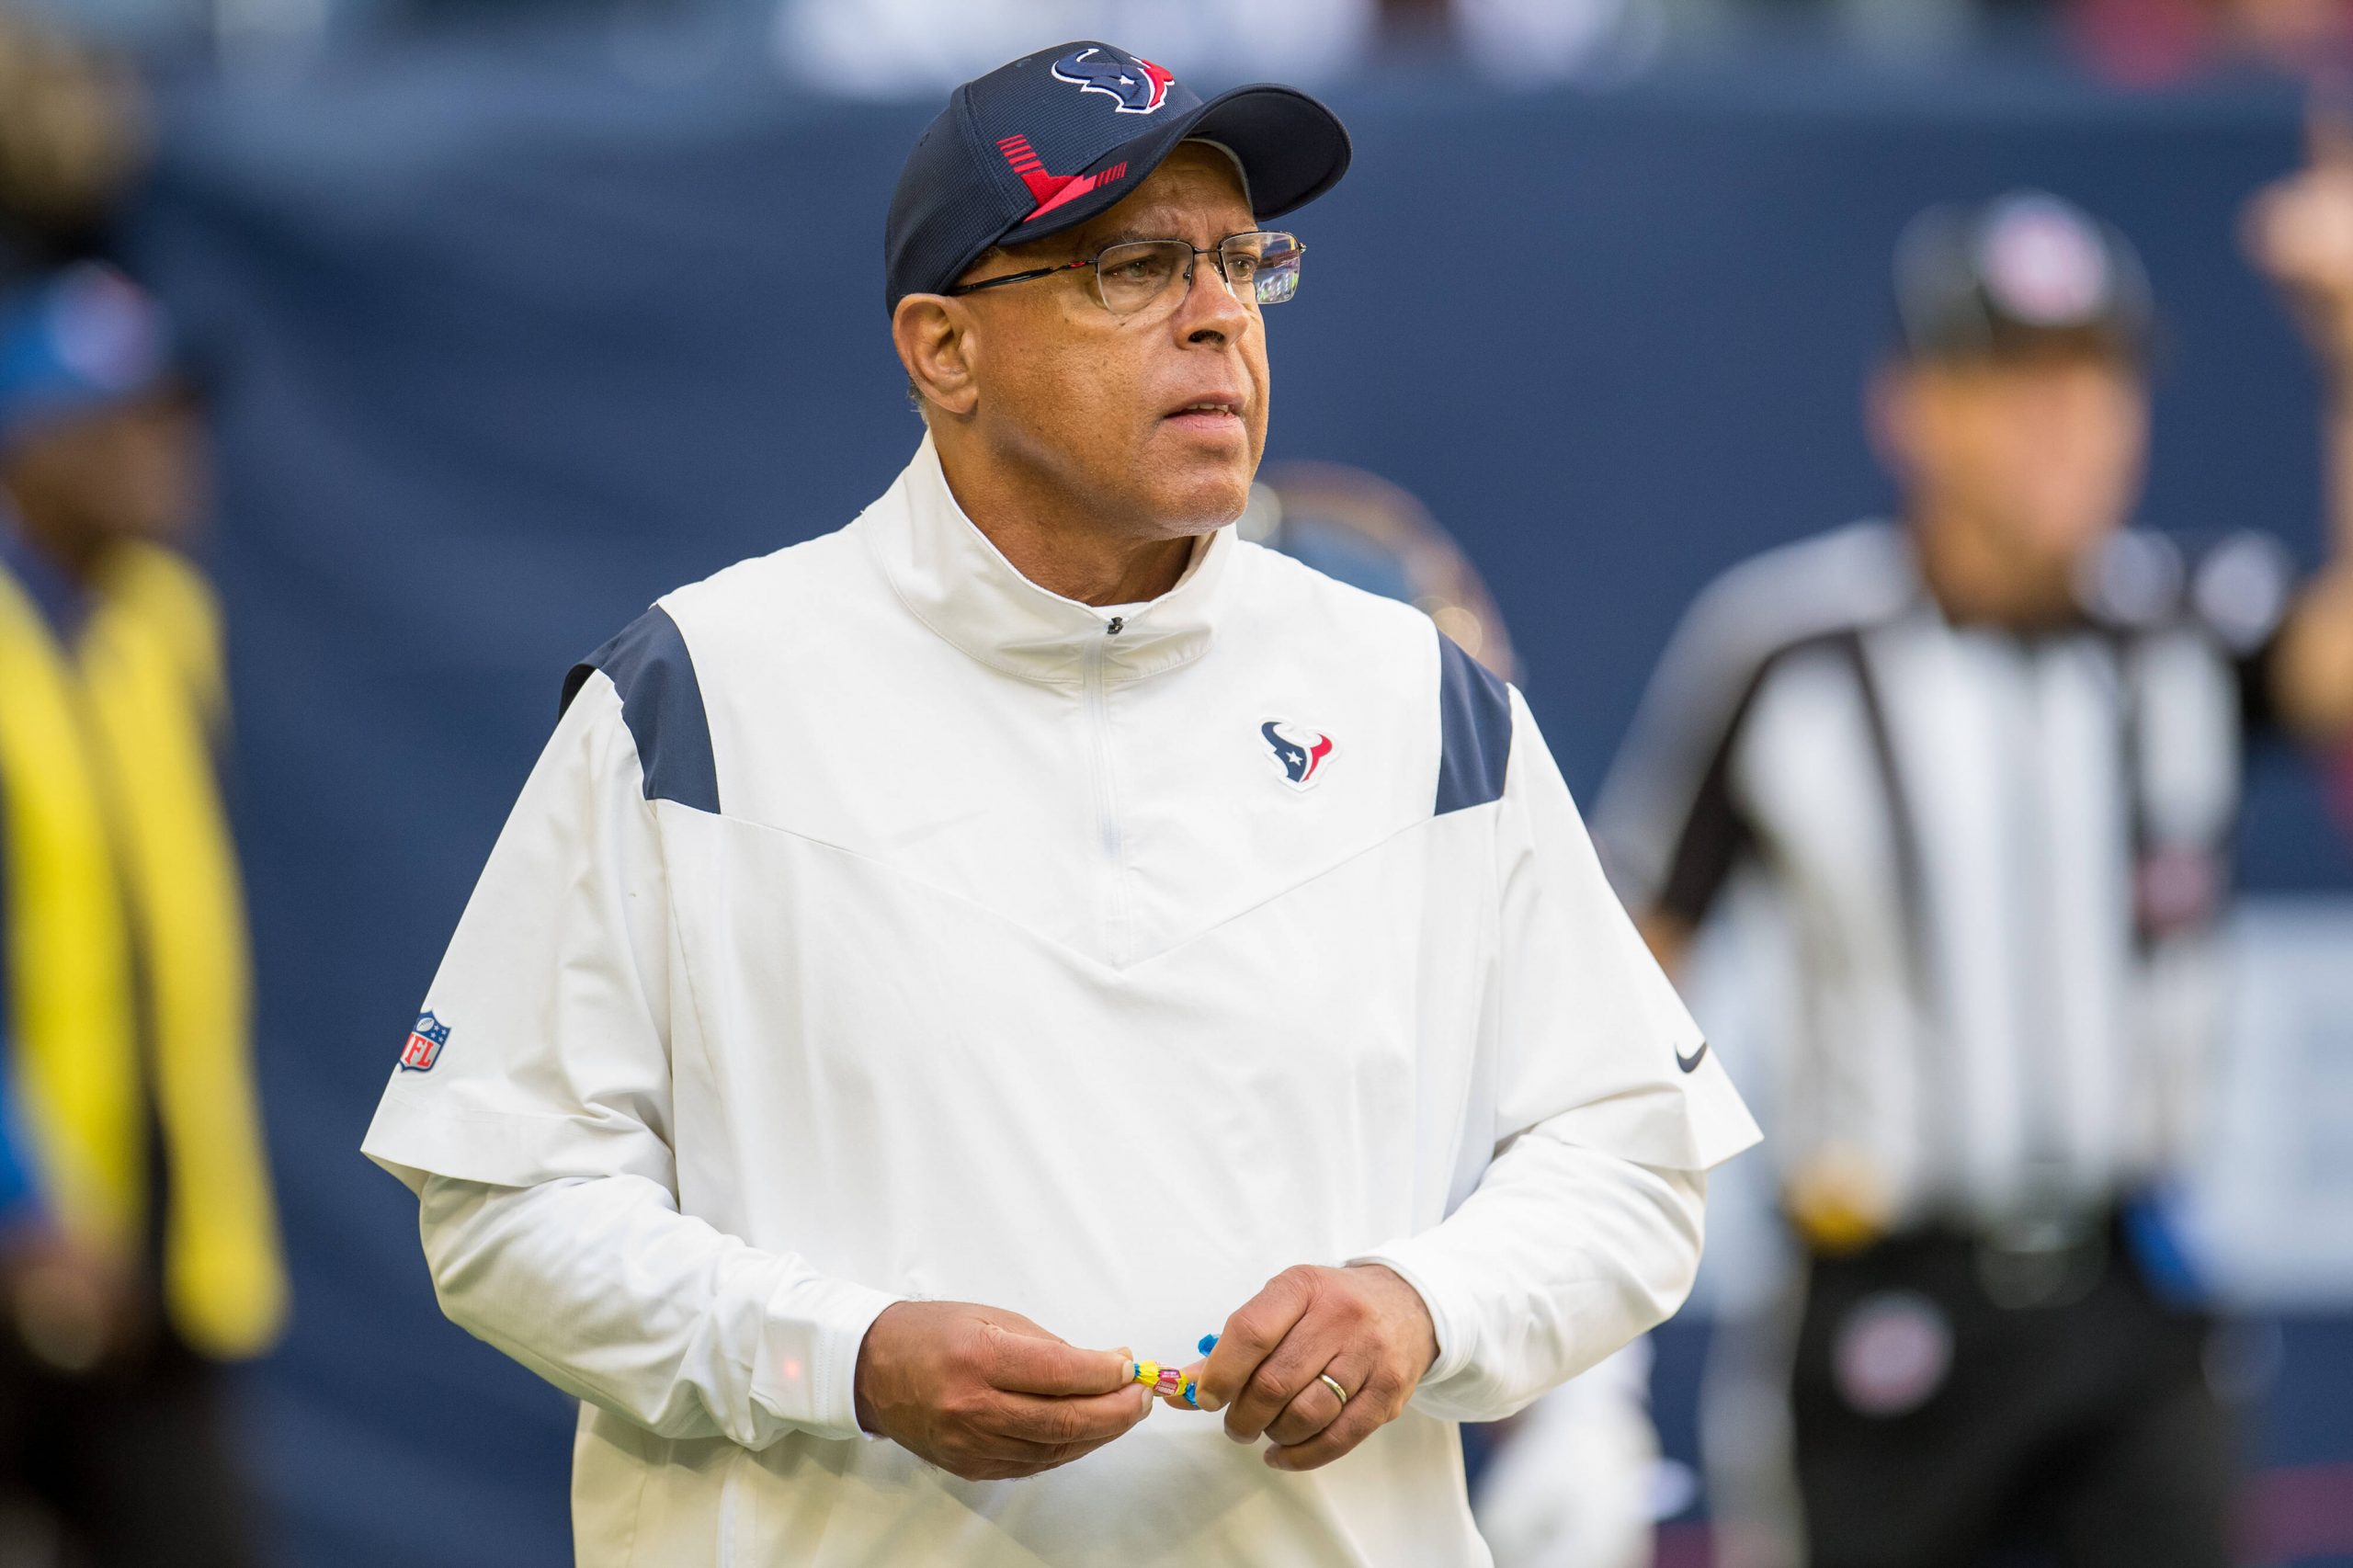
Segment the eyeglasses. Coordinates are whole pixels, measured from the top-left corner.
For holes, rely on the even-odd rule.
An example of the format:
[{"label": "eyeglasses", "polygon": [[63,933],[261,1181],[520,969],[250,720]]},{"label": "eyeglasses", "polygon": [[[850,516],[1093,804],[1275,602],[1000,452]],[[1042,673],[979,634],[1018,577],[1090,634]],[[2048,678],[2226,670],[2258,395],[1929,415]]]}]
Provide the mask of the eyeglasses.
[{"label": "eyeglasses", "polygon": [[944,292],[956,296],[1084,268],[1092,268],[1097,300],[1116,317],[1132,316],[1169,298],[1179,280],[1190,287],[1198,256],[1211,256],[1230,293],[1257,306],[1279,304],[1294,297],[1299,282],[1304,247],[1291,233],[1274,232],[1250,232],[1228,236],[1211,248],[1195,247],[1178,239],[1128,242],[1109,246],[1094,258],[991,278],[950,287]]}]

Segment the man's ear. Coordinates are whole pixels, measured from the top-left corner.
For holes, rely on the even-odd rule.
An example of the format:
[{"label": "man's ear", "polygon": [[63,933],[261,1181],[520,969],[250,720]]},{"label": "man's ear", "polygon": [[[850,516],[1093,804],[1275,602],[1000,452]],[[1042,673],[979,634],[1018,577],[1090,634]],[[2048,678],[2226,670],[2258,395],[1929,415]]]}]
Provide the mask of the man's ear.
[{"label": "man's ear", "polygon": [[966,416],[978,405],[977,342],[972,312],[957,300],[937,294],[910,294],[902,299],[893,313],[892,326],[894,347],[922,403],[951,415]]}]

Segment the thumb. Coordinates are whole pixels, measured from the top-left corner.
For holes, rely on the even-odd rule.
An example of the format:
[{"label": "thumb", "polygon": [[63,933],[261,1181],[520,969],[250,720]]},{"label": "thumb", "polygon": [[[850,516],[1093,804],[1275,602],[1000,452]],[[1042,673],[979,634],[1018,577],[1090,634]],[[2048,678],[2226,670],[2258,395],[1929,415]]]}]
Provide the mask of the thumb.
[{"label": "thumb", "polygon": [[[1207,1364],[1206,1358],[1199,1358],[1176,1372],[1178,1391],[1166,1396],[1166,1403],[1176,1407],[1200,1410],[1211,1408],[1201,1403],[1199,1394],[1199,1380]],[[1195,1397],[1190,1400],[1185,1398],[1182,1391],[1188,1386],[1193,1387]]]},{"label": "thumb", "polygon": [[995,1335],[992,1385],[1003,1390],[1051,1396],[1089,1396],[1113,1392],[1133,1380],[1133,1360],[1120,1349],[1083,1349],[1041,1332],[1037,1337],[1007,1331]]}]

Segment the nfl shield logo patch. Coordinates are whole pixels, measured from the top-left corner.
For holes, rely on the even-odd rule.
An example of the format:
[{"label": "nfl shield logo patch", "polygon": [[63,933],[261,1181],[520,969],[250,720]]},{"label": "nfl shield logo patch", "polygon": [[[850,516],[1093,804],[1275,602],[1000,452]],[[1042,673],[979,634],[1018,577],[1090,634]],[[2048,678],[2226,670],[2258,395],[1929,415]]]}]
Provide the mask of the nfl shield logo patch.
[{"label": "nfl shield logo patch", "polygon": [[399,1061],[400,1070],[423,1072],[429,1071],[437,1064],[438,1057],[450,1034],[450,1026],[438,1020],[434,1013],[427,1011],[420,1015],[407,1038]]}]

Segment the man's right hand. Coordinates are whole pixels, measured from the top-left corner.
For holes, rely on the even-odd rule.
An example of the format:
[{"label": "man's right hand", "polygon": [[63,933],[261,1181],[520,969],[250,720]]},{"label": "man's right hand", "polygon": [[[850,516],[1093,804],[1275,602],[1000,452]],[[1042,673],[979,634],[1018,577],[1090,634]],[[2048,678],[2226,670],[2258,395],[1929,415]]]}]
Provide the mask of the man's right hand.
[{"label": "man's right hand", "polygon": [[855,1375],[855,1412],[865,1431],[893,1440],[926,1460],[967,1481],[1004,1480],[1028,1476],[1064,1464],[1123,1435],[1150,1413],[1151,1392],[1132,1381],[1131,1360],[1124,1351],[1078,1349],[1015,1312],[962,1302],[903,1301],[882,1311],[861,1343]]}]

